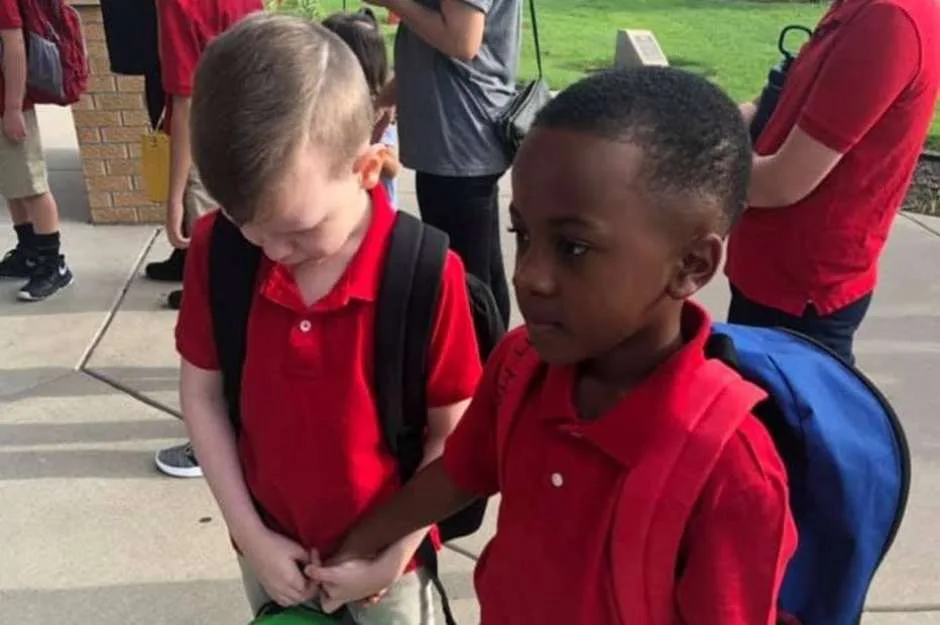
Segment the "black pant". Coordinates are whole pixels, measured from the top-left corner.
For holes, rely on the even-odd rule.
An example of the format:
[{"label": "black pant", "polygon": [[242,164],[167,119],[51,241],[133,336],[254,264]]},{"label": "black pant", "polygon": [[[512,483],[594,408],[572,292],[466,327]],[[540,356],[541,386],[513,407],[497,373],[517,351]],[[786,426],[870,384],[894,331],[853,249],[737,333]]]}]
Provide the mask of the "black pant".
[{"label": "black pant", "polygon": [[802,316],[795,316],[754,302],[748,299],[738,290],[731,286],[732,297],[728,317],[730,323],[753,326],[768,327],[781,327],[795,331],[807,336],[826,346],[849,363],[854,364],[853,344],[854,336],[871,304],[872,294],[867,295],[846,307],[824,316],[819,315],[813,306],[809,305]]},{"label": "black pant", "polygon": [[145,74],[145,99],[151,126],[156,128],[162,117],[167,101],[167,97],[163,88],[159,63]]},{"label": "black pant", "polygon": [[421,216],[425,222],[449,234],[451,247],[461,258],[468,271],[490,287],[494,295],[503,321],[508,324],[510,313],[510,300],[500,243],[498,192],[499,175],[468,177],[441,176],[419,172],[416,176],[416,191]]}]

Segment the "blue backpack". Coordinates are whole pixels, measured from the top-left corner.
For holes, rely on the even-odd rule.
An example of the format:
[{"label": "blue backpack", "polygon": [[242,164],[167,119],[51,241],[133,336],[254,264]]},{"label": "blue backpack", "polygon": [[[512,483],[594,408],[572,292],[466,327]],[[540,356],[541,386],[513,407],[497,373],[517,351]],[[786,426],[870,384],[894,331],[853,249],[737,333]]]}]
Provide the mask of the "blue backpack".
[{"label": "blue backpack", "polygon": [[910,476],[910,457],[903,429],[888,401],[862,373],[814,341],[785,330],[716,324],[707,348],[708,356],[720,359],[746,379],[766,390],[771,397],[753,410],[769,431],[788,470],[791,507],[799,533],[799,545],[785,575],[780,598],[781,609],[804,625],[853,625],[860,622],[866,595],[874,575],[898,532],[907,504]]}]

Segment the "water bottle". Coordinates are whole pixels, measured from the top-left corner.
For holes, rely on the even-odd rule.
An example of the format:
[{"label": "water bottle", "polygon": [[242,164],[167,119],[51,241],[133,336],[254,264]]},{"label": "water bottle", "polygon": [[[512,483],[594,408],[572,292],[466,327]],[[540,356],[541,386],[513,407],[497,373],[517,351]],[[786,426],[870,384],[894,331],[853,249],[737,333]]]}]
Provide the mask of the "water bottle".
[{"label": "water bottle", "polygon": [[788,51],[785,46],[786,37],[792,31],[801,31],[812,37],[812,31],[804,26],[794,25],[789,25],[782,30],[778,41],[778,48],[783,57],[779,63],[772,67],[768,74],[767,82],[762,90],[757,110],[750,126],[751,140],[755,143],[775,110],[785,83],[788,72],[796,56]]}]

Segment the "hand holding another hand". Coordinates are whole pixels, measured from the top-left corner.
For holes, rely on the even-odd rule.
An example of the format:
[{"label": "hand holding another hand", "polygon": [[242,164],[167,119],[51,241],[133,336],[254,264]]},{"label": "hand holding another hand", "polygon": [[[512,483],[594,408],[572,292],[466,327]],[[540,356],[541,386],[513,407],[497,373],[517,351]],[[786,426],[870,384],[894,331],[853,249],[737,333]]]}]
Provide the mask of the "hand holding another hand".
[{"label": "hand holding another hand", "polygon": [[312,564],[305,568],[305,573],[309,579],[320,585],[320,601],[322,609],[327,613],[332,613],[349,603],[365,599],[374,602],[380,600],[390,586],[401,576],[402,569],[396,558],[380,557],[373,560],[359,559],[347,559],[341,562],[326,565]]},{"label": "hand holding another hand", "polygon": [[295,542],[270,530],[264,528],[242,541],[238,545],[250,568],[270,597],[281,606],[288,607],[312,601],[318,595],[318,584],[305,576],[303,569],[312,565],[319,567],[320,563],[315,553],[311,553]]}]

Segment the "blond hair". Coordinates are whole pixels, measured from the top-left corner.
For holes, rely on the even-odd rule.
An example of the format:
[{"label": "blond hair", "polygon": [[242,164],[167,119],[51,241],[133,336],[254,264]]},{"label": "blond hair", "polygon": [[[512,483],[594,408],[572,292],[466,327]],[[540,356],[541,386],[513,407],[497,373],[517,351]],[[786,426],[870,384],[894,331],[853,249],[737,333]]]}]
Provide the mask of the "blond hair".
[{"label": "blond hair", "polygon": [[348,170],[360,149],[370,139],[374,118],[372,100],[361,66],[353,53],[341,39],[317,23],[298,17],[260,12],[247,17],[214,40],[205,51],[196,74],[191,117],[192,153],[205,187],[236,223],[244,224],[255,218],[266,193],[279,183],[302,146],[313,144],[329,157],[331,164],[330,176]]}]

